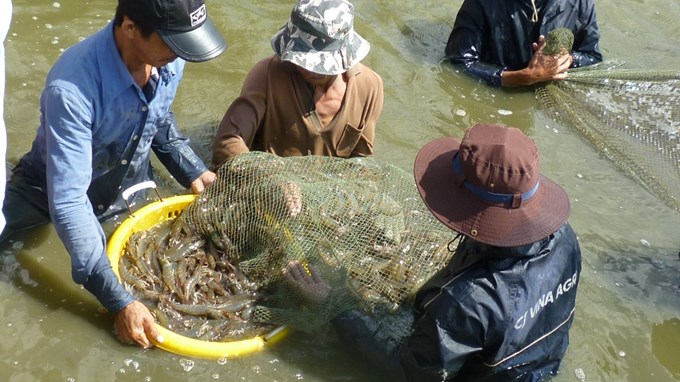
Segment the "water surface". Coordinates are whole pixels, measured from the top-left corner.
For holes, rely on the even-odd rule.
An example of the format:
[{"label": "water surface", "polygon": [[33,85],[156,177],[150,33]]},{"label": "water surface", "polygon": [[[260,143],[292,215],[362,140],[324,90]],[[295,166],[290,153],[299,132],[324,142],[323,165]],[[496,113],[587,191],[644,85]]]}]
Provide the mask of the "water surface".
[{"label": "water surface", "polygon": [[[518,127],[534,138],[542,151],[542,171],[569,191],[572,204],[571,222],[580,238],[584,262],[570,347],[556,381],[680,381],[680,258],[680,216],[620,172],[575,132],[540,115],[532,91],[491,89],[442,64],[443,49],[461,0],[444,2],[356,0],[356,28],[373,46],[365,62],[383,77],[385,85],[385,107],[378,126],[376,157],[410,171],[416,151],[427,141],[445,135],[461,136],[466,128],[477,122],[496,122]],[[51,225],[17,235],[13,243],[4,248],[0,268],[0,379],[7,381],[209,381],[367,381],[367,375],[338,346],[332,331],[311,335],[293,334],[276,346],[249,357],[219,361],[190,359],[158,350],[144,350],[120,344],[113,336],[111,316],[101,312],[95,298],[71,281],[68,256]],[[10,164],[30,148],[38,121],[38,99],[47,71],[64,49],[100,29],[112,18],[115,1],[79,1],[14,0],[14,18],[7,45],[7,98],[8,160]],[[272,53],[268,38],[287,20],[293,2],[232,0],[208,1],[210,14],[230,45],[226,53],[209,63],[188,64],[174,110],[181,127],[193,137],[197,152],[209,159],[209,138],[218,120],[239,91],[247,71],[257,60]],[[605,59],[625,61],[630,68],[678,69],[680,62],[680,4],[675,0],[600,0],[596,3],[602,35],[601,46]],[[176,187],[168,187],[167,193],[183,192]]]}]

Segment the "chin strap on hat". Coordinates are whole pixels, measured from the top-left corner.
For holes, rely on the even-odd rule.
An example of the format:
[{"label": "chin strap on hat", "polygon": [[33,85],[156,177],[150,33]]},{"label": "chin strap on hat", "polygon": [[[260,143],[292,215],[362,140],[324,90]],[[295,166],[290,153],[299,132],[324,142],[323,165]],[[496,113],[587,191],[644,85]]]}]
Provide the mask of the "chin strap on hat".
[{"label": "chin strap on hat", "polygon": [[511,194],[491,192],[481,187],[477,186],[466,180],[465,180],[460,157],[458,151],[454,156],[452,161],[454,173],[457,183],[462,185],[476,196],[486,201],[494,203],[502,203],[509,204],[510,208],[519,208],[523,202],[528,200],[535,194],[538,189],[540,184],[540,180],[529,190],[523,193],[515,193]]}]

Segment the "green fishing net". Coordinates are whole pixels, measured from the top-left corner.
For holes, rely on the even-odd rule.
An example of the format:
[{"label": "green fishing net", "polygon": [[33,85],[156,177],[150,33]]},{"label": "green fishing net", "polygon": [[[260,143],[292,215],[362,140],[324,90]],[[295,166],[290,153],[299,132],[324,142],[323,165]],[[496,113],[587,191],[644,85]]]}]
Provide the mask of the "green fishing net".
[{"label": "green fishing net", "polygon": [[[370,158],[347,159],[313,156],[283,158],[260,152],[249,152],[227,161],[217,172],[217,180],[203,191],[174,221],[139,234],[155,238],[141,247],[133,236],[119,266],[129,272],[122,278],[134,294],[155,312],[159,322],[184,335],[212,340],[232,339],[239,335],[250,335],[266,325],[285,325],[304,330],[314,330],[347,309],[393,311],[410,299],[423,283],[450,260],[452,252],[448,245],[454,235],[426,209],[416,189],[412,174],[390,164],[381,164]],[[322,304],[309,304],[283,281],[283,269],[292,261],[298,261],[317,272],[333,288],[329,298]],[[137,264],[140,258],[148,264]]]},{"label": "green fishing net", "polygon": [[540,106],[549,116],[565,126],[574,129],[604,156],[612,161],[616,167],[634,179],[671,208],[680,211],[680,72],[675,71],[622,69],[615,63],[608,66],[603,64],[570,70],[568,78],[562,81],[551,82],[536,88],[536,93]]}]

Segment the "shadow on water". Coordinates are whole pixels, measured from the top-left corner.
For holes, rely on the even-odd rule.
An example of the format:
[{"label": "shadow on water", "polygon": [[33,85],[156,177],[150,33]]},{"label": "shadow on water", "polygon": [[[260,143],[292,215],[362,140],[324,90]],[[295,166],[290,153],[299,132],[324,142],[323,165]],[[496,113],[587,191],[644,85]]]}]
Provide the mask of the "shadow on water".
[{"label": "shadow on water", "polygon": [[[660,310],[669,309],[676,314],[680,313],[680,262],[677,249],[652,247],[644,240],[639,243],[625,241],[620,239],[613,241],[593,233],[588,233],[581,237],[585,250],[589,252],[589,259],[592,263],[593,268],[598,270],[620,290],[620,294],[638,304],[648,305]],[[600,247],[597,243],[607,242],[608,248]]]},{"label": "shadow on water", "polygon": [[50,224],[40,226],[15,233],[2,248],[2,275],[13,281],[18,289],[22,291],[36,301],[39,301],[47,310],[65,310],[81,318],[98,329],[111,328],[112,320],[102,320],[102,309],[97,301],[83,288],[72,281],[69,257],[58,239],[56,245],[56,251],[53,247],[47,254],[39,249],[44,248],[48,240],[53,234],[53,230]]}]

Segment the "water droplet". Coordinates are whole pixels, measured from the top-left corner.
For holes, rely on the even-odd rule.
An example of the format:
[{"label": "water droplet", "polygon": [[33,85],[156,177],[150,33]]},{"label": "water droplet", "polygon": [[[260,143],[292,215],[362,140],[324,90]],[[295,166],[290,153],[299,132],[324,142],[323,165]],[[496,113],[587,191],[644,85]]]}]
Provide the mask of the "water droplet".
[{"label": "water droplet", "polygon": [[219,379],[219,375],[218,373],[214,373],[211,375],[212,379],[216,380]]},{"label": "water droplet", "polygon": [[575,371],[575,375],[578,380],[582,382],[585,382],[586,380],[586,376],[584,370],[581,368],[576,368]]},{"label": "water droplet", "polygon": [[217,363],[220,365],[225,365],[227,363],[227,359],[226,357],[222,357],[217,360]]},{"label": "water droplet", "polygon": [[496,112],[498,112],[498,114],[506,116],[507,115],[512,115],[513,113],[512,111],[504,109],[500,109]]},{"label": "water droplet", "polygon": [[459,116],[466,116],[466,111],[461,109],[457,109],[455,112],[456,115]]},{"label": "water droplet", "polygon": [[618,354],[620,357],[625,357],[626,355],[627,354],[623,351],[619,351]]},{"label": "water droplet", "polygon": [[642,245],[647,247],[651,247],[651,245],[647,240],[643,239],[640,240],[640,241]]},{"label": "water droplet", "polygon": [[53,2],[52,6],[56,8],[60,8],[61,6],[62,5],[58,2]]},{"label": "water droplet", "polygon": [[179,363],[182,367],[184,371],[188,372],[192,370],[194,366],[194,361],[187,359],[181,359],[180,358]]}]

